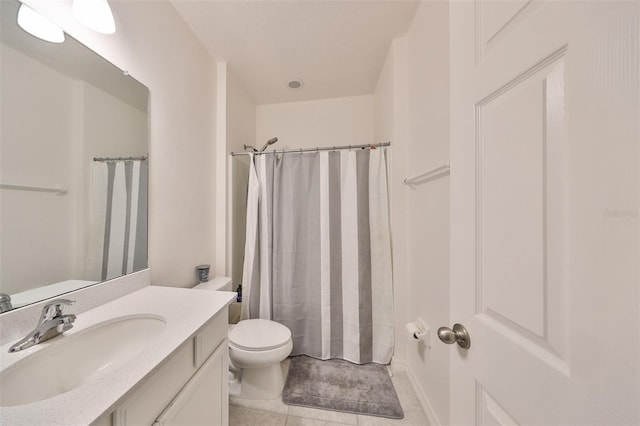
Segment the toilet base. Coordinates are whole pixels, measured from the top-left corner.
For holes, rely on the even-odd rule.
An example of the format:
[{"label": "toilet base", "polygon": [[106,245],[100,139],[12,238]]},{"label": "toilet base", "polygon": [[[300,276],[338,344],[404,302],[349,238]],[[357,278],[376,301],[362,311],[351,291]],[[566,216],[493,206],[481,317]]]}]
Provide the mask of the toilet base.
[{"label": "toilet base", "polygon": [[241,386],[239,378],[235,373],[229,372],[229,387],[228,385],[229,395],[232,397],[240,397]]},{"label": "toilet base", "polygon": [[281,363],[276,363],[269,366],[258,368],[248,368],[242,369],[238,384],[238,378],[229,382],[229,389],[230,395],[238,398],[255,400],[258,399],[274,399],[280,396],[284,387],[284,378]]}]

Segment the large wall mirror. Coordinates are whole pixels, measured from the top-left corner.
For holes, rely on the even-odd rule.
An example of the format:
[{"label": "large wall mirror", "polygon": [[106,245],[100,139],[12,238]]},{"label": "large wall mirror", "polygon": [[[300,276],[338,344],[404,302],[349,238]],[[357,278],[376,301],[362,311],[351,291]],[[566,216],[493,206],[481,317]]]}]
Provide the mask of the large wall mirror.
[{"label": "large wall mirror", "polygon": [[0,303],[3,312],[142,269],[147,268],[147,213],[148,89],[140,83],[68,35],[62,44],[49,43],[34,37],[17,26],[16,19],[20,2],[1,1],[0,94]]}]

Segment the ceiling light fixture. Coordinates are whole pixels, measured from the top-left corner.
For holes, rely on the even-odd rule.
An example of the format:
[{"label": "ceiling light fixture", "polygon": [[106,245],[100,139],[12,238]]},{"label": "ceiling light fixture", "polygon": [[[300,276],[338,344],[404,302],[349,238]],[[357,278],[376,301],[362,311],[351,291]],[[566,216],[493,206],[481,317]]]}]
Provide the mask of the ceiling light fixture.
[{"label": "ceiling light fixture", "polygon": [[21,4],[18,11],[17,20],[18,25],[25,31],[34,36],[43,40],[54,43],[61,43],[65,41],[65,37],[64,33],[61,29],[46,18],[25,4]]},{"label": "ceiling light fixture", "polygon": [[115,31],[115,24],[112,12],[107,0],[73,0],[72,7],[72,13],[75,18],[86,26],[98,32],[105,34],[113,34]]}]

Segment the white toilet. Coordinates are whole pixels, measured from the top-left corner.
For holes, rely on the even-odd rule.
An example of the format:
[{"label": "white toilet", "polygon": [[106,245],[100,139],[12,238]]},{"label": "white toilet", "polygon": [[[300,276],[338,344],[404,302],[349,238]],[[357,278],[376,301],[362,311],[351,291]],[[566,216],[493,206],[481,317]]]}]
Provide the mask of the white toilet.
[{"label": "white toilet", "polygon": [[[231,396],[248,399],[273,399],[278,397],[283,390],[284,382],[281,363],[291,353],[293,346],[291,338],[291,331],[285,326],[274,321],[262,319],[242,320],[234,325],[230,325],[228,334],[229,342],[230,374],[229,392]],[[226,291],[231,291],[231,279],[227,277],[216,277],[208,282],[197,285],[195,289]]]},{"label": "white toilet", "polygon": [[291,338],[291,331],[285,326],[274,321],[262,319],[252,319],[241,321],[229,330],[229,348],[230,364],[240,369],[240,388],[238,392],[230,385],[230,394],[247,399],[273,399],[278,397],[283,390],[284,382],[281,363],[291,353],[293,346]]}]

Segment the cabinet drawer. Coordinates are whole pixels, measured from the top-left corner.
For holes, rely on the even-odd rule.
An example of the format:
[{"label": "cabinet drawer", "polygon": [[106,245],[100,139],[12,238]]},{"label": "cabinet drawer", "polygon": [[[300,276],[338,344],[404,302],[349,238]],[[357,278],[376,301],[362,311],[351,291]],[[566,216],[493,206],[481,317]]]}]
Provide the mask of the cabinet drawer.
[{"label": "cabinet drawer", "polygon": [[220,344],[221,342],[226,341],[228,326],[228,308],[224,308],[198,332],[194,340],[194,359],[195,367],[199,368],[202,364],[213,352]]},{"label": "cabinet drawer", "polygon": [[189,380],[196,370],[193,364],[193,343],[187,342],[172,356],[166,364],[162,366],[138,389],[121,405],[115,411],[113,417],[113,426],[127,426],[149,425],[153,423],[175,396]]}]

